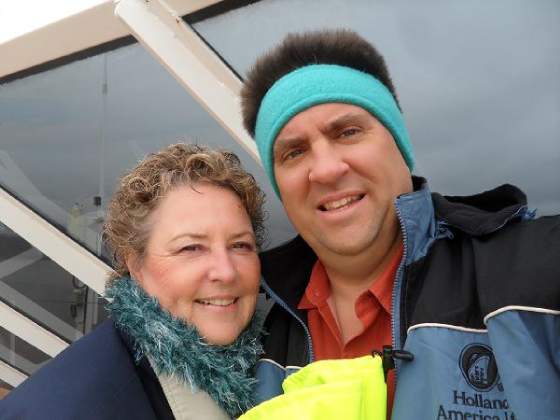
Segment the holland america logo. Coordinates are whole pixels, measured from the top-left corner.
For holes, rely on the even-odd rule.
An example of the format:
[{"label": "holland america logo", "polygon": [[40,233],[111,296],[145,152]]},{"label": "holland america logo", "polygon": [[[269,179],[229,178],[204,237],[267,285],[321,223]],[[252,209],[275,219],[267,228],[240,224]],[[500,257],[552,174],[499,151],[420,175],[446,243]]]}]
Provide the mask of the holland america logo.
[{"label": "holland america logo", "polygon": [[483,344],[476,343],[466,346],[462,351],[459,360],[460,367],[464,377],[468,384],[474,389],[478,391],[489,391],[495,386],[498,381],[499,376],[496,362],[491,348]]}]

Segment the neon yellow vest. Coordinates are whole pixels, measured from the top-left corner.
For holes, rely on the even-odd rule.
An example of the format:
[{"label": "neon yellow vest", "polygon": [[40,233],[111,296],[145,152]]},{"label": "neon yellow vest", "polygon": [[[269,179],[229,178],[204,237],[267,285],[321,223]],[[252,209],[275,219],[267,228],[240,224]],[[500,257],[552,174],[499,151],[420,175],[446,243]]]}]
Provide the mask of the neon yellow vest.
[{"label": "neon yellow vest", "polygon": [[338,420],[342,419],[355,420],[386,420],[387,390],[380,356],[366,356],[355,359],[325,360],[312,363],[286,378],[282,385],[284,394],[262,403],[242,415],[238,420],[286,420],[291,419],[314,420]]}]

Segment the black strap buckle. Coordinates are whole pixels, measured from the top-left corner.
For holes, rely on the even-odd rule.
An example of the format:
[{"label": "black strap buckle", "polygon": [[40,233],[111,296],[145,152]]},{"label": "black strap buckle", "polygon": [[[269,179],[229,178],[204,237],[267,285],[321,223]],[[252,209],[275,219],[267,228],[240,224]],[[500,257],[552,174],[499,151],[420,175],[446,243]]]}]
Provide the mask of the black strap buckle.
[{"label": "black strap buckle", "polygon": [[389,371],[395,368],[395,359],[397,359],[409,362],[414,360],[413,354],[407,351],[403,350],[396,350],[391,347],[393,346],[386,345],[388,346],[383,346],[383,350],[381,352],[373,350],[372,355],[379,355],[382,359],[382,363],[385,379],[387,381],[387,375]]}]

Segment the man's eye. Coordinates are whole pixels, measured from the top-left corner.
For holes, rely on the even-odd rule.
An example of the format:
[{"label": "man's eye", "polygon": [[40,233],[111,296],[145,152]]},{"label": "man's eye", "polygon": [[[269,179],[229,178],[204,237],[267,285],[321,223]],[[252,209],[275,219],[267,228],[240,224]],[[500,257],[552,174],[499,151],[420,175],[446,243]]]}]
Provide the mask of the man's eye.
[{"label": "man's eye", "polygon": [[340,134],[340,137],[349,137],[353,136],[357,134],[361,131],[360,129],[355,127],[350,127],[352,128],[347,128],[343,130]]},{"label": "man's eye", "polygon": [[292,149],[288,151],[282,155],[282,161],[285,161],[293,159],[297,157],[303,153],[303,150],[299,148],[297,149]]}]

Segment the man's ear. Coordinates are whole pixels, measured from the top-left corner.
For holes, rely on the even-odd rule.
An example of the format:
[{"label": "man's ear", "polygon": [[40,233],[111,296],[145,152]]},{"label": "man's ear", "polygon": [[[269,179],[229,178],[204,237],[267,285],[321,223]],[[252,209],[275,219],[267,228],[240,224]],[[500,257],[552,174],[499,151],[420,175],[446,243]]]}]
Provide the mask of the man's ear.
[{"label": "man's ear", "polygon": [[132,279],[136,280],[140,284],[142,284],[143,277],[141,267],[141,259],[135,252],[131,252],[125,257],[125,261],[129,272]]}]

